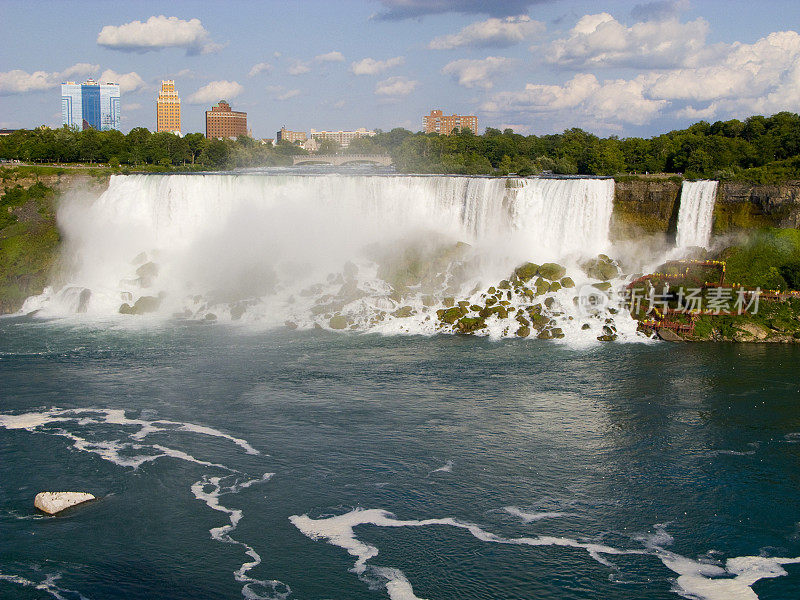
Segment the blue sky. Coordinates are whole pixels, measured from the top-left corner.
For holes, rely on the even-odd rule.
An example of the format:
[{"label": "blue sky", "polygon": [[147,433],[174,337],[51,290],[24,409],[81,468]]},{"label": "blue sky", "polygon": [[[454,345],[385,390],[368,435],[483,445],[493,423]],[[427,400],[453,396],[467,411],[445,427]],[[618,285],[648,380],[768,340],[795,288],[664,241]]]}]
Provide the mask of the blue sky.
[{"label": "blue sky", "polygon": [[122,83],[123,131],[142,125],[154,130],[156,92],[161,79],[174,78],[183,102],[183,132],[204,130],[204,110],[223,97],[236,109],[248,111],[248,124],[256,137],[273,137],[282,124],[291,129],[421,128],[422,115],[434,108],[479,116],[479,127],[510,127],[521,133],[554,133],[575,125],[602,135],[652,135],[705,119],[710,121],[800,109],[800,4],[796,0],[752,1],[657,0],[648,2],[541,0],[333,0],[204,2],[11,1],[0,0],[0,127],[60,126],[60,81],[102,77]]}]

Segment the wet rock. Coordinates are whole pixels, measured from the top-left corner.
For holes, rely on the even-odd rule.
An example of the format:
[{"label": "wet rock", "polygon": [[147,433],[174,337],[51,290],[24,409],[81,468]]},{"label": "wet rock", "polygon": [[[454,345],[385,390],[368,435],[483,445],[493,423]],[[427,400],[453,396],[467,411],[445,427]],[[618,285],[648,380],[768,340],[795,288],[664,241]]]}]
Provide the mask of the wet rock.
[{"label": "wet rock", "polygon": [[464,316],[465,316],[467,311],[460,306],[455,306],[448,309],[441,309],[437,311],[437,315],[441,321],[452,325],[459,319]]},{"label": "wet rock", "polygon": [[618,336],[614,335],[602,335],[597,337],[598,341],[605,342],[612,342],[616,340]]},{"label": "wet rock", "polygon": [[755,323],[749,322],[738,324],[737,326],[741,333],[736,337],[738,337],[737,341],[749,341],[766,339],[771,334],[765,328]]},{"label": "wet rock", "polygon": [[590,325],[588,323],[584,323],[581,327],[582,330],[586,330],[590,329]]},{"label": "wet rock", "polygon": [[131,306],[126,303],[122,304],[119,309],[119,314],[125,314],[140,315],[155,312],[159,307],[161,303],[161,298],[152,296],[142,296]]},{"label": "wet rock", "polygon": [[502,280],[498,285],[498,289],[503,290],[508,290],[512,287],[511,286],[510,282],[507,280]]},{"label": "wet rock", "polygon": [[531,331],[530,327],[523,325],[517,329],[516,334],[519,337],[527,337],[529,336]]},{"label": "wet rock", "polygon": [[484,308],[479,305],[475,304],[474,304],[470,306],[470,310],[472,311],[479,312]]},{"label": "wet rock", "polygon": [[329,321],[329,326],[331,329],[340,330],[347,328],[348,324],[347,318],[342,315],[336,315],[331,317]]},{"label": "wet rock", "polygon": [[592,259],[581,264],[582,270],[590,277],[597,279],[606,281],[615,278],[619,275],[619,270],[615,263],[610,258],[605,255],[599,255],[596,259]]},{"label": "wet rock", "polygon": [[295,322],[288,320],[284,322],[284,326],[288,329],[291,330],[295,330],[299,327],[298,326]]},{"label": "wet rock", "polygon": [[602,283],[598,283],[592,284],[592,286],[601,291],[606,291],[610,290],[612,286],[611,283],[607,282],[600,282]]},{"label": "wet rock", "polygon": [[543,263],[538,270],[538,274],[543,278],[552,281],[559,280],[566,275],[566,269],[562,266],[556,263]]},{"label": "wet rock", "polygon": [[545,340],[549,340],[553,338],[553,335],[551,331],[552,330],[546,329],[540,332],[537,337],[539,339]]},{"label": "wet rock", "polygon": [[84,288],[80,293],[78,301],[77,313],[84,313],[87,311],[88,303],[91,297],[92,293],[90,289]]},{"label": "wet rock", "polygon": [[234,304],[234,305],[230,306],[230,311],[231,319],[235,321],[240,319],[246,311],[246,305],[242,303]]},{"label": "wet rock", "polygon": [[458,331],[462,333],[471,333],[479,329],[486,327],[483,318],[477,317],[464,317],[458,321],[456,326]]},{"label": "wet rock", "polygon": [[213,313],[207,313],[204,318],[207,321],[216,321],[217,319],[217,315]]},{"label": "wet rock", "polygon": [[415,313],[411,306],[403,306],[392,313],[394,317],[401,318],[406,318],[411,316]]},{"label": "wet rock", "polygon": [[561,339],[565,337],[565,333],[564,335],[562,328],[553,328],[552,331],[552,335],[554,339]]},{"label": "wet rock", "polygon": [[81,492],[40,492],[35,497],[34,502],[34,506],[38,509],[48,514],[56,514],[67,508],[95,499],[95,496],[89,493]]},{"label": "wet rock", "polygon": [[563,277],[560,281],[560,283],[561,287],[566,288],[571,288],[575,287],[575,284],[572,278],[568,277]]},{"label": "wet rock", "polygon": [[452,297],[447,297],[443,298],[443,303],[445,307],[453,307],[455,303],[455,299]]},{"label": "wet rock", "polygon": [[550,284],[550,292],[555,292],[561,289],[562,286],[561,286],[560,282],[556,281]]},{"label": "wet rock", "polygon": [[544,303],[545,307],[549,309],[552,308],[555,303],[555,298],[551,297],[549,297],[544,300]]},{"label": "wet rock", "polygon": [[158,266],[152,262],[148,262],[137,268],[136,273],[139,283],[142,287],[149,287],[157,276],[158,274]]},{"label": "wet rock", "polygon": [[426,295],[422,297],[422,302],[424,306],[428,307],[433,306],[436,302],[436,298],[432,295]]},{"label": "wet rock", "polygon": [[358,268],[352,261],[347,261],[344,266],[342,272],[345,280],[351,280],[355,279],[358,273]]},{"label": "wet rock", "polygon": [[657,334],[660,339],[664,341],[673,342],[681,342],[685,340],[678,334],[670,329],[663,328],[658,330]]},{"label": "wet rock", "polygon": [[539,265],[529,262],[519,266],[515,270],[515,274],[520,281],[525,282],[530,280],[535,277],[539,269]]}]

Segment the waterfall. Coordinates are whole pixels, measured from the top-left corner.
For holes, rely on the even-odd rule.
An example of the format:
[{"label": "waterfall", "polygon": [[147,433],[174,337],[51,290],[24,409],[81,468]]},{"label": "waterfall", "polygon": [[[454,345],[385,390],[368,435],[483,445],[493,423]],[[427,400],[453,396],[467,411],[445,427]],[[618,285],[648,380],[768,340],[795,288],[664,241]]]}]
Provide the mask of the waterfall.
[{"label": "waterfall", "polygon": [[508,278],[516,266],[526,261],[576,264],[579,258],[607,251],[614,187],[612,179],[499,179],[478,177],[418,176],[220,174],[216,175],[149,175],[113,176],[105,193],[93,200],[78,197],[63,202],[57,217],[64,237],[63,270],[42,295],[28,299],[23,309],[53,316],[80,313],[106,318],[141,302],[158,315],[282,324],[289,319],[308,327],[324,318],[331,298],[338,298],[335,312],[343,311],[361,328],[368,329],[387,312],[409,304],[424,317],[437,308],[447,296],[469,295],[471,290]]},{"label": "waterfall", "polygon": [[718,182],[710,180],[692,181],[684,181],[682,185],[677,230],[677,237],[676,244],[678,248],[685,248],[695,246],[708,247],[712,228],[713,213]]}]

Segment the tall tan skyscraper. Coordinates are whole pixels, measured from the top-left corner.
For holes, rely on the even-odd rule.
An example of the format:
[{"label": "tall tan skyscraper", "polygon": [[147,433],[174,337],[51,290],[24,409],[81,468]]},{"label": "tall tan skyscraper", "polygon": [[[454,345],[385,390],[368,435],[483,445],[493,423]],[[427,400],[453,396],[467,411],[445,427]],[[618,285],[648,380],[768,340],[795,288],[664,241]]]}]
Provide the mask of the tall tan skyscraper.
[{"label": "tall tan skyscraper", "polygon": [[175,88],[175,84],[173,80],[161,81],[161,88],[157,100],[157,132],[171,132],[181,134],[181,101]]}]

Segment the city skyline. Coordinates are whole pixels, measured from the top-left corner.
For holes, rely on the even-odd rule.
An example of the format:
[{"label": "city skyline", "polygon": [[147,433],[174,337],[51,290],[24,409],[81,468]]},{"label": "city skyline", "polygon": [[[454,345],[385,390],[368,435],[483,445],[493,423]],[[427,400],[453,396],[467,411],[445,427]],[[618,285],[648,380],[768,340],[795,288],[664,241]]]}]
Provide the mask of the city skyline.
[{"label": "city skyline", "polygon": [[[290,129],[348,130],[404,128],[421,131],[421,117],[435,107],[450,113],[478,116],[481,127],[511,128],[520,133],[553,133],[575,126],[603,135],[652,135],[705,119],[711,121],[798,110],[800,103],[800,35],[790,27],[800,10],[791,2],[774,2],[768,12],[751,3],[683,0],[646,2],[501,1],[477,7],[475,2],[449,0],[433,3],[405,0],[324,3],[311,0],[300,3],[238,3],[232,11],[218,4],[194,1],[169,4],[144,1],[100,11],[100,2],[0,2],[0,30],[9,48],[0,59],[0,129],[61,125],[56,95],[62,81],[93,79],[119,81],[122,95],[122,131],[141,126],[156,130],[153,105],[161,80],[173,80],[183,99],[183,132],[204,131],[204,111],[223,98],[248,113],[248,125],[255,137],[270,137],[284,124]],[[44,47],[32,31],[61,29],[70,32]]]}]

